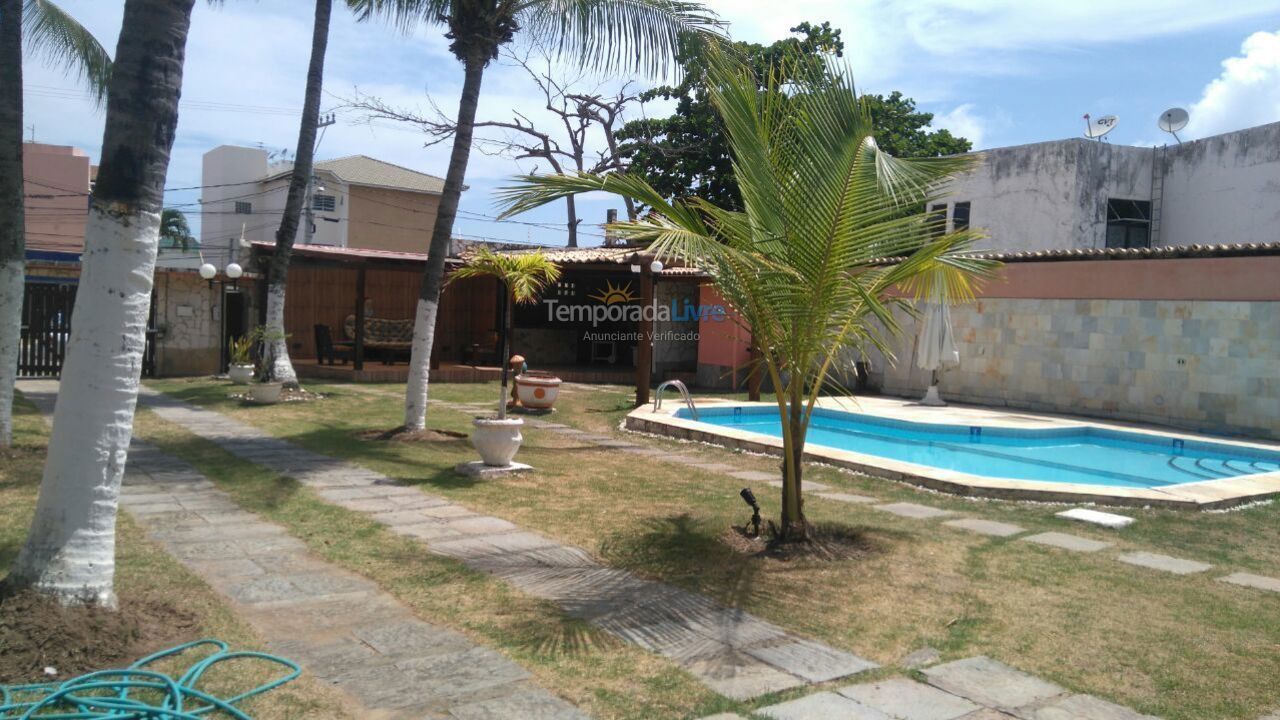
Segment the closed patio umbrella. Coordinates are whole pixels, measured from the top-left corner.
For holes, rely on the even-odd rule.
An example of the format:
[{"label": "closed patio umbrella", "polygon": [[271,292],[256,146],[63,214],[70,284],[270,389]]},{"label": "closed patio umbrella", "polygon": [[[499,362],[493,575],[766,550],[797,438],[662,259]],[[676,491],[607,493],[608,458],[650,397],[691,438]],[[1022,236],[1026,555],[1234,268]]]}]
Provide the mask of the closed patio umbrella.
[{"label": "closed patio umbrella", "polygon": [[947,367],[953,367],[959,365],[959,353],[954,343],[949,308],[945,302],[939,301],[928,302],[921,316],[921,330],[918,339],[916,362],[917,366],[932,373],[930,386],[921,404],[932,406],[942,406],[946,405],[939,395],[937,386],[940,369]]}]

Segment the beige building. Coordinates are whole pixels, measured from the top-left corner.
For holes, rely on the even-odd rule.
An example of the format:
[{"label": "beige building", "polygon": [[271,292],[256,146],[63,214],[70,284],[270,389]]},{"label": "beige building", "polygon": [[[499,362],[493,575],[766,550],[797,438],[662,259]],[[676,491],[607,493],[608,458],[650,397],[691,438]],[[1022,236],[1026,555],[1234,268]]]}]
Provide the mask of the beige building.
[{"label": "beige building", "polygon": [[84,151],[73,147],[29,142],[23,144],[23,172],[24,178],[26,246],[29,251],[78,253],[83,250],[88,207],[88,197],[96,168]]},{"label": "beige building", "polygon": [[[426,251],[444,183],[441,178],[361,155],[316,162],[309,190],[310,222],[304,213],[295,243],[334,247],[419,252]],[[235,250],[238,240],[273,242],[284,209],[293,163],[270,164],[267,152],[258,148],[219,146],[203,156],[200,240],[206,259],[221,268],[226,254]]]}]

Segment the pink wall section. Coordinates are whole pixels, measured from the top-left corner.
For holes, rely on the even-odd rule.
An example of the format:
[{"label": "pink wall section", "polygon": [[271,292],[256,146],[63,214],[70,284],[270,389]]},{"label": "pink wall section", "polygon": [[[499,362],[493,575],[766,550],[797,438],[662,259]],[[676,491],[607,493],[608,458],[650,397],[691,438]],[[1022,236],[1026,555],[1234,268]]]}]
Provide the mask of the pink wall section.
[{"label": "pink wall section", "polygon": [[80,252],[83,248],[88,209],[88,195],[90,188],[90,159],[83,151],[67,146],[57,146],[38,143],[23,143],[26,245],[28,249],[73,252]]},{"label": "pink wall section", "polygon": [[981,293],[981,297],[994,298],[1247,301],[1280,301],[1280,256],[1244,256],[1163,259],[1030,262],[1009,263],[1001,268],[999,279],[990,282]]},{"label": "pink wall section", "polygon": [[[700,320],[699,329],[698,364],[703,365],[712,365],[726,367],[743,367],[750,361],[750,333],[741,326],[731,311],[729,318],[722,321]],[[712,285],[706,284],[699,287],[699,303],[704,306],[711,305],[729,306]]]}]

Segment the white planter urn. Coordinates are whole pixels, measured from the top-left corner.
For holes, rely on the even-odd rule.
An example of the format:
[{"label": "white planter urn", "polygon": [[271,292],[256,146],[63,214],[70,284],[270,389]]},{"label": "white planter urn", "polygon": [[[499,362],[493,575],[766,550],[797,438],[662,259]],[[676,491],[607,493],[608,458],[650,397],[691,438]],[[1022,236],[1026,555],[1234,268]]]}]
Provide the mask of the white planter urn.
[{"label": "white planter urn", "polygon": [[532,372],[516,376],[515,383],[520,401],[525,408],[537,410],[548,410],[552,408],[557,398],[562,381],[560,378],[546,374],[536,374]]},{"label": "white planter urn", "polygon": [[231,381],[236,384],[248,384],[252,378],[254,373],[254,366],[251,364],[230,364],[228,374]]},{"label": "white planter urn", "polygon": [[278,382],[270,382],[268,383],[253,383],[250,387],[250,392],[252,399],[256,402],[264,404],[272,404],[279,401],[283,384]]},{"label": "white planter urn", "polygon": [[473,422],[472,443],[480,455],[485,465],[503,467],[510,465],[523,440],[521,432],[523,420],[518,418],[499,419],[487,418],[475,418]]}]

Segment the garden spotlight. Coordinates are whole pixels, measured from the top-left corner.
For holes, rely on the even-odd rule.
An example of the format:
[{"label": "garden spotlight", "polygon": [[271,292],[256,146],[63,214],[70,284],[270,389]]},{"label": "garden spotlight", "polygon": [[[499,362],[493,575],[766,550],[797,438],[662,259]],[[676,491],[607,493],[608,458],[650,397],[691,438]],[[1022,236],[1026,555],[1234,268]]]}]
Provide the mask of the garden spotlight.
[{"label": "garden spotlight", "polygon": [[753,528],[753,535],[757,537],[760,535],[760,526],[761,522],[760,507],[753,493],[750,488],[743,488],[740,493],[741,498],[753,509],[753,514],[751,521]]}]

